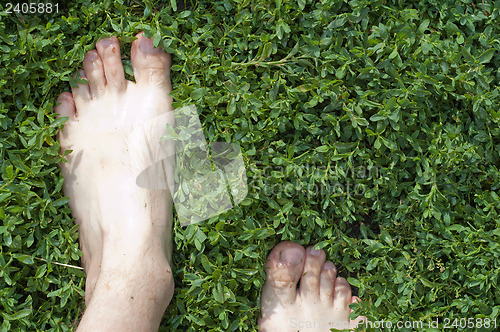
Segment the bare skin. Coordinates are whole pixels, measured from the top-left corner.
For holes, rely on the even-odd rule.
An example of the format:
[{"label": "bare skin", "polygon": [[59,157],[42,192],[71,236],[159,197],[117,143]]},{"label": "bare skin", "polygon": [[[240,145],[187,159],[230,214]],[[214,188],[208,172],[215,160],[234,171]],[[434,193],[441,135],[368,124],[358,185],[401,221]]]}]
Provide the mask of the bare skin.
[{"label": "bare skin", "polygon": [[[60,165],[65,178],[64,187],[65,194],[70,197],[70,203],[76,223],[80,226],[80,243],[83,254],[82,263],[86,273],[86,310],[77,331],[157,331],[163,314],[171,299],[174,287],[170,264],[171,248],[172,204],[167,190],[152,190],[141,188],[135,183],[138,175],[160,156],[159,140],[166,132],[166,121],[173,125],[173,114],[171,106],[170,57],[160,49],[153,49],[152,41],[139,34],[132,45],[131,58],[136,83],[125,80],[118,40],[114,37],[98,41],[96,48],[85,55],[81,74],[90,84],[81,84],[70,93],[60,94],[55,112],[69,118],[59,135],[62,151],[73,150],[66,158],[68,162]],[[167,165],[167,171],[171,173],[173,165]]]},{"label": "bare skin", "polygon": [[[259,320],[259,332],[329,332],[331,328],[342,329],[353,329],[365,317],[359,317],[354,320],[349,320],[348,316],[352,311],[349,307],[350,303],[358,302],[360,298],[351,296],[351,287],[345,278],[337,277],[337,270],[334,264],[326,259],[326,253],[322,250],[313,250],[311,246],[306,249],[299,244],[288,242],[282,242],[275,247],[270,254],[266,265],[267,279],[262,291],[261,302],[262,316]],[[300,280],[300,288],[296,287]]]}]

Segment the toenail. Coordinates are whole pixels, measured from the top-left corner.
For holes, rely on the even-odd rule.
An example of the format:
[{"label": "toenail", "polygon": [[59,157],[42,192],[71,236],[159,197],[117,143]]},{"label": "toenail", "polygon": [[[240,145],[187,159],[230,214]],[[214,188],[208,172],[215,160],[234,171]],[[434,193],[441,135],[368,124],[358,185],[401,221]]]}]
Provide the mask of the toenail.
[{"label": "toenail", "polygon": [[88,52],[86,55],[88,59],[89,60],[93,62],[95,62],[99,57],[97,53],[95,52]]},{"label": "toenail", "polygon": [[323,267],[324,270],[331,270],[335,269],[335,265],[331,262],[329,262],[329,261],[325,263]]},{"label": "toenail", "polygon": [[342,284],[344,286],[350,286],[347,280],[348,279],[346,279],[342,277],[337,277],[336,281],[336,285]]},{"label": "toenail", "polygon": [[281,260],[289,264],[298,264],[302,261],[303,257],[303,255],[302,251],[294,248],[290,248],[281,252],[280,259]]},{"label": "toenail", "polygon": [[321,250],[319,250],[311,249],[310,251],[311,255],[315,256],[319,256],[321,252]]},{"label": "toenail", "polygon": [[110,38],[106,38],[101,40],[100,39],[99,43],[102,47],[106,48],[113,45],[114,44],[114,40]]},{"label": "toenail", "polygon": [[140,50],[146,53],[151,53],[154,51],[153,44],[150,39],[147,38],[143,36],[142,35],[139,41],[139,46]]}]

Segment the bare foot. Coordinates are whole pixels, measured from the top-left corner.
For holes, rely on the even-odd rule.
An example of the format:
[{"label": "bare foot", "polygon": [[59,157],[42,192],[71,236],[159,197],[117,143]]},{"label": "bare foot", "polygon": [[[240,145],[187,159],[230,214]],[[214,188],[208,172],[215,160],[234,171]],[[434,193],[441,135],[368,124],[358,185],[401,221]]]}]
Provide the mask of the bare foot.
[{"label": "bare foot", "polygon": [[[84,58],[83,69],[80,73],[88,82],[60,95],[55,112],[70,118],[59,133],[62,151],[73,150],[67,157],[68,162],[60,165],[65,179],[64,188],[65,194],[70,197],[70,207],[79,226],[81,248],[83,252],[82,262],[86,273],[86,303],[90,301],[98,278],[105,272],[119,270],[125,274],[132,269],[143,269],[142,276],[164,286],[162,290],[167,306],[173,292],[173,281],[170,268],[172,209],[171,198],[166,190],[147,190],[136,185],[137,175],[149,166],[160,153],[159,143],[162,136],[166,134],[166,123],[173,125],[172,99],[167,95],[171,92],[170,73],[170,56],[160,48],[153,49],[152,41],[141,34],[132,44],[131,59],[136,83],[125,80],[118,39],[114,37],[101,40],[96,45],[96,50],[88,51]],[[172,173],[173,165],[169,165],[168,173]]]},{"label": "bare foot", "polygon": [[[348,317],[351,312],[349,304],[359,301],[359,298],[351,296],[351,287],[345,278],[337,277],[337,271],[335,265],[331,262],[325,262],[326,255],[323,250],[312,250],[312,246],[305,249],[296,243],[282,242],[274,248],[268,258],[267,269],[267,279],[262,291],[261,302],[262,316],[259,321],[259,332],[302,332],[306,331],[323,332],[329,332],[331,328],[342,329],[353,329],[365,317],[359,317],[351,322]],[[300,279],[300,288],[296,287]]]}]

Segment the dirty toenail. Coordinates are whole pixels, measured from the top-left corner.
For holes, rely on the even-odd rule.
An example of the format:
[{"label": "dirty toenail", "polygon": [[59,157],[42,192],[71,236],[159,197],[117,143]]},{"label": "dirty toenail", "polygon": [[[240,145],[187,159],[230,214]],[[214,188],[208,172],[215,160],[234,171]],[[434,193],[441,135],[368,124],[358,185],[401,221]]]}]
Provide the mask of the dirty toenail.
[{"label": "dirty toenail", "polygon": [[154,51],[153,44],[149,39],[143,36],[141,36],[141,38],[139,42],[139,49],[145,53],[151,53]]},{"label": "dirty toenail", "polygon": [[331,270],[335,269],[335,265],[331,262],[326,262],[323,267],[324,270]]},{"label": "dirty toenail", "polygon": [[302,260],[303,259],[303,255],[302,251],[294,248],[290,248],[290,249],[282,251],[280,255],[280,260],[285,262],[289,264],[299,264]]},{"label": "dirty toenail", "polygon": [[311,249],[310,251],[311,255],[315,256],[319,256],[321,252],[320,250]]},{"label": "dirty toenail", "polygon": [[67,94],[62,94],[60,95],[59,95],[56,101],[59,103],[63,103],[64,102],[69,101],[69,98]]},{"label": "dirty toenail", "polygon": [[99,44],[100,43],[104,48],[106,48],[113,45],[114,43],[113,39],[109,38],[107,38],[100,40]]},{"label": "dirty toenail", "polygon": [[88,52],[87,55],[88,60],[92,61],[93,63],[97,60],[98,60],[99,57],[97,53],[95,52]]}]

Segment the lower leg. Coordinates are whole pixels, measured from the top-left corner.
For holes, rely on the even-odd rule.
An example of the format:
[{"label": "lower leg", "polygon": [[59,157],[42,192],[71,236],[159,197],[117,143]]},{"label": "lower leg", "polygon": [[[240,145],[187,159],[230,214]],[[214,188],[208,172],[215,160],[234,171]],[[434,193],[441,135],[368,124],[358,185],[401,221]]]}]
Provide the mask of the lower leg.
[{"label": "lower leg", "polygon": [[160,253],[156,252],[148,244],[134,254],[114,248],[111,255],[117,258],[110,267],[102,266],[100,275],[97,280],[90,300],[86,305],[86,309],[77,331],[158,331],[163,314],[171,299],[174,287],[170,266]]},{"label": "lower leg", "polygon": [[[140,188],[136,183],[137,176],[160,156],[160,139],[166,132],[166,123],[173,125],[170,91],[170,57],[160,49],[154,49],[152,41],[140,34],[132,45],[131,58],[136,83],[125,80],[118,40],[114,37],[98,41],[96,48],[85,55],[81,74],[90,84],[80,84],[69,93],[64,93],[58,98],[59,105],[54,111],[69,118],[59,135],[62,150],[74,150],[66,157],[68,162],[61,164],[65,194],[70,197],[70,206],[79,228],[81,249],[83,253],[82,262],[86,275],[86,309],[77,331],[158,331],[162,316],[172,296],[174,286],[170,264],[171,247],[172,203],[167,190],[152,190]],[[172,177],[173,165],[167,165],[167,176]]]}]

